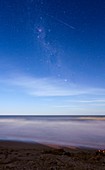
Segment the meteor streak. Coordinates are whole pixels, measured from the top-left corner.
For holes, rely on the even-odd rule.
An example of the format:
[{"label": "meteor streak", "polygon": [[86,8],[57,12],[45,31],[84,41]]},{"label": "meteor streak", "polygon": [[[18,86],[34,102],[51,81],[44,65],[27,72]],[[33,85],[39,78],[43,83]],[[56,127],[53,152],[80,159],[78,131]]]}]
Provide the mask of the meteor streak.
[{"label": "meteor streak", "polygon": [[54,20],[55,20],[60,23],[66,26],[71,29],[75,29],[76,28],[71,25],[59,19],[54,17],[54,16],[47,14],[46,15],[48,16]]}]

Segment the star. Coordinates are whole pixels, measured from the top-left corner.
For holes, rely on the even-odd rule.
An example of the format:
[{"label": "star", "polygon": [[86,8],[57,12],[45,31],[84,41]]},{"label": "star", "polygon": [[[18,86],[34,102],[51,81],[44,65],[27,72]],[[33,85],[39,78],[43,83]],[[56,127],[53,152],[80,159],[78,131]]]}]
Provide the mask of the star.
[{"label": "star", "polygon": [[38,32],[41,33],[43,30],[40,28],[38,28]]}]

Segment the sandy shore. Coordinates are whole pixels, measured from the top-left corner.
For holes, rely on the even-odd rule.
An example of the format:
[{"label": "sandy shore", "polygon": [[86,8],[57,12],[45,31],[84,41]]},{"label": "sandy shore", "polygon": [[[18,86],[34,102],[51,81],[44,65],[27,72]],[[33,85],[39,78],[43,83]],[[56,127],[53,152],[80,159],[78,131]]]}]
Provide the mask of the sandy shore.
[{"label": "sandy shore", "polygon": [[35,143],[36,144],[30,143],[19,142],[7,141],[0,141],[0,170],[105,170],[105,156],[104,154],[100,154],[97,150],[82,149],[76,148],[70,148],[52,145],[46,145]]}]

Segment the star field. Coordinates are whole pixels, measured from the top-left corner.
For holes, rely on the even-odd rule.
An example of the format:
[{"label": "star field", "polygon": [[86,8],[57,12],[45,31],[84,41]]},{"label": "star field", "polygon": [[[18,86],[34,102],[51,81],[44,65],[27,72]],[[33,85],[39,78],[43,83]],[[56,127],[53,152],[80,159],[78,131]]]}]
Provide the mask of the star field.
[{"label": "star field", "polygon": [[[76,0],[72,1],[66,0],[50,0],[52,1],[44,0],[15,0],[17,1],[9,0],[1,0],[0,4],[0,77],[1,107],[0,114],[104,114],[105,112],[105,62],[105,12],[105,4],[104,0],[100,1],[99,0],[93,1]],[[91,101],[93,102],[86,102]]]}]

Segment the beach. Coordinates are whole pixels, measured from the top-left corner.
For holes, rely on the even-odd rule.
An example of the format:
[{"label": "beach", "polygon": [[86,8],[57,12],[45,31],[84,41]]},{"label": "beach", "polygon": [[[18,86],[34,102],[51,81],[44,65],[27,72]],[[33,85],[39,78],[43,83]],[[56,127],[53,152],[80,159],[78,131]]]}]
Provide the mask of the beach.
[{"label": "beach", "polygon": [[1,116],[0,119],[0,170],[105,170],[105,153],[101,152],[105,150],[105,121],[104,117],[100,117],[96,116],[97,117],[65,116],[61,117],[61,116],[55,117],[57,116],[40,116],[42,117],[34,116],[8,116],[5,117]]},{"label": "beach", "polygon": [[12,141],[2,141],[4,140],[0,141],[0,170],[105,170],[105,154],[100,153],[97,149],[80,148],[74,147],[69,147],[58,145],[45,144],[35,143],[26,142]]}]

